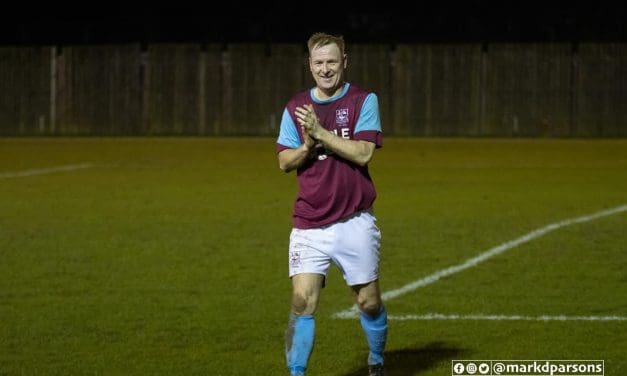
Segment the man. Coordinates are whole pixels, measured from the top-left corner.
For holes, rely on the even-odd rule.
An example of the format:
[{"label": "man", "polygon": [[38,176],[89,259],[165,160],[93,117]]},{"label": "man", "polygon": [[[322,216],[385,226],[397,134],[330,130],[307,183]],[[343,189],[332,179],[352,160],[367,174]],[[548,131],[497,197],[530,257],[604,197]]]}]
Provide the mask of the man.
[{"label": "man", "polygon": [[343,38],[323,33],[314,33],[308,41],[310,69],[316,84],[314,88],[295,95],[288,103],[283,114],[277,145],[279,165],[284,172],[297,170],[299,192],[294,207],[289,249],[289,271],[293,289],[290,318],[286,335],[286,359],[291,375],[304,375],[314,342],[314,314],[331,260],[337,265],[354,294],[370,350],[368,358],[369,375],[383,375],[383,355],[387,334],[387,313],[382,302],[378,283],[380,234],[371,210],[376,194],[367,166],[375,149],[383,145],[377,96],[345,81],[345,71],[347,64]]}]

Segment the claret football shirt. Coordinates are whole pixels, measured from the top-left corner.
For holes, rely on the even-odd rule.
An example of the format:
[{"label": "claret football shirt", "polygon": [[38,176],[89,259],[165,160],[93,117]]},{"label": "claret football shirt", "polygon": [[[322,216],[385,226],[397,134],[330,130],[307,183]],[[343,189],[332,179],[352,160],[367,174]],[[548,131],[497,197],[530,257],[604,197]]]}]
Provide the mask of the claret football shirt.
[{"label": "claret football shirt", "polygon": [[[358,165],[342,158],[327,150],[318,143],[315,147],[315,154],[297,170],[299,189],[293,212],[293,224],[295,228],[314,228],[324,226],[350,216],[355,213],[370,208],[377,195],[367,167]],[[341,137],[347,139],[373,142],[377,148],[382,147],[382,134],[376,93],[368,92],[354,85],[346,83],[341,93],[326,100],[320,100],[315,97],[313,89],[296,94],[288,103],[283,113],[279,135],[277,141],[277,151],[299,147],[304,141],[301,129],[294,113],[296,107],[311,103],[323,127]]]}]

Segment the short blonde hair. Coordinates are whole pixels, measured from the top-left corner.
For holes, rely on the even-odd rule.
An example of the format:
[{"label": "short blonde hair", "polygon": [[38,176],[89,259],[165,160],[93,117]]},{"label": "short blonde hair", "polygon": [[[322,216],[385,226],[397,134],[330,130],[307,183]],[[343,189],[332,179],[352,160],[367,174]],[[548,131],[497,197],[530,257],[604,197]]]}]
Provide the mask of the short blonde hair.
[{"label": "short blonde hair", "polygon": [[336,36],[332,35],[322,32],[317,32],[312,35],[309,39],[307,44],[310,56],[313,49],[331,44],[336,44],[340,51],[341,56],[343,57],[345,53],[345,45],[344,41],[343,36]]}]

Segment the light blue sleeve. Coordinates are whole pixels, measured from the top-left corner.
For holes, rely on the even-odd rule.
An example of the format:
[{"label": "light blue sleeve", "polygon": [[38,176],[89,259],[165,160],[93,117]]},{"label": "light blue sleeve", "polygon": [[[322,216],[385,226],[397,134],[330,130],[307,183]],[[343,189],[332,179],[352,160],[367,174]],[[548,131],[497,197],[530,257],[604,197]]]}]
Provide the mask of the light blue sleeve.
[{"label": "light blue sleeve", "polygon": [[382,131],[379,110],[378,103],[378,99],[375,93],[371,93],[367,95],[362,107],[359,118],[355,127],[354,134],[362,131]]},{"label": "light blue sleeve", "polygon": [[298,148],[301,144],[300,138],[295,124],[292,119],[287,110],[287,108],[285,108],[283,113],[281,122],[279,135],[277,141],[277,143],[286,147],[291,148]]}]

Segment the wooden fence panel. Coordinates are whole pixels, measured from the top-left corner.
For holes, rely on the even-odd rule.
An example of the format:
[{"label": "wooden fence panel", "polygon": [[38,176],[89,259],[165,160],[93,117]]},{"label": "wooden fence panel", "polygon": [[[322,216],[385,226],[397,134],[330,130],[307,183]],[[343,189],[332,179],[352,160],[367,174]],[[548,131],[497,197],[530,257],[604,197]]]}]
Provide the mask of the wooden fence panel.
[{"label": "wooden fence panel", "polygon": [[425,119],[428,126],[426,135],[453,136],[477,135],[480,121],[479,115],[481,95],[480,87],[482,54],[480,45],[429,45],[422,48],[427,57],[429,64],[429,82],[428,103],[430,107],[425,111],[430,115]]},{"label": "wooden fence panel", "polygon": [[526,136],[567,135],[572,122],[571,93],[571,46],[566,44],[496,44],[489,47],[486,83],[485,88],[487,92],[486,107],[485,135],[502,136]]},{"label": "wooden fence panel", "polygon": [[146,57],[143,104],[144,108],[144,134],[157,134],[184,135],[197,133],[199,125],[199,97],[200,85],[199,80],[201,49],[201,45],[173,44],[160,44],[149,46]]},{"label": "wooden fence panel", "polygon": [[272,44],[267,68],[270,73],[269,83],[272,85],[269,94],[271,101],[267,116],[267,125],[262,133],[274,136],[278,134],[283,111],[289,99],[295,94],[309,87],[307,77],[308,73],[307,68],[307,55],[301,46],[292,44]]},{"label": "wooden fence panel", "polygon": [[200,55],[198,78],[199,84],[198,91],[198,129],[197,134],[202,135],[212,135],[216,136],[222,134],[222,76],[223,54],[221,46],[217,44],[210,44],[203,48]]},{"label": "wooden fence panel", "polygon": [[348,57],[348,64],[347,77],[349,81],[364,88],[375,92],[378,98],[383,131],[388,134],[388,126],[393,127],[391,113],[391,76],[390,63],[391,53],[389,45],[354,45],[347,51]]},{"label": "wooden fence panel", "polygon": [[49,47],[28,48],[10,47],[0,48],[0,135],[35,135],[48,133],[51,127],[50,112],[51,56],[55,52]]},{"label": "wooden fence panel", "polygon": [[56,122],[60,125],[58,134],[104,135],[139,134],[141,114],[141,92],[139,76],[140,58],[139,45],[123,45],[119,46],[76,46],[63,48],[56,60],[58,74],[55,94]]},{"label": "wooden fence panel", "polygon": [[224,107],[225,119],[224,135],[239,135],[256,134],[255,128],[267,123],[266,116],[269,106],[265,106],[267,102],[267,78],[263,71],[265,59],[265,49],[263,44],[238,44],[228,46],[227,57],[223,74],[224,79],[223,84]]},{"label": "wooden fence panel", "polygon": [[[277,134],[284,106],[292,94],[313,87],[305,46],[293,44],[256,44],[208,45],[151,45],[143,52],[139,45],[0,48],[0,135],[273,135]],[[410,136],[540,136],[627,137],[627,44],[489,44],[484,49],[478,44],[440,45],[434,44],[386,46],[388,45],[349,45],[348,80],[378,93],[384,131],[387,135]]]},{"label": "wooden fence panel", "polygon": [[391,125],[386,127],[389,133],[401,136],[414,135],[426,135],[426,125],[424,109],[427,102],[427,91],[425,88],[425,76],[424,72],[426,69],[424,62],[420,54],[422,49],[416,45],[398,45],[391,60],[392,68],[392,107]]},{"label": "wooden fence panel", "polygon": [[581,44],[576,58],[577,66],[576,95],[576,113],[577,123],[573,131],[573,136],[600,136],[604,137],[627,136],[627,44]]},{"label": "wooden fence panel", "polygon": [[401,45],[397,49],[392,60],[392,86],[391,95],[394,127],[393,132],[400,135],[441,136],[464,135],[473,135],[478,134],[479,123],[480,97],[481,49],[478,45],[447,46],[443,45]]}]

